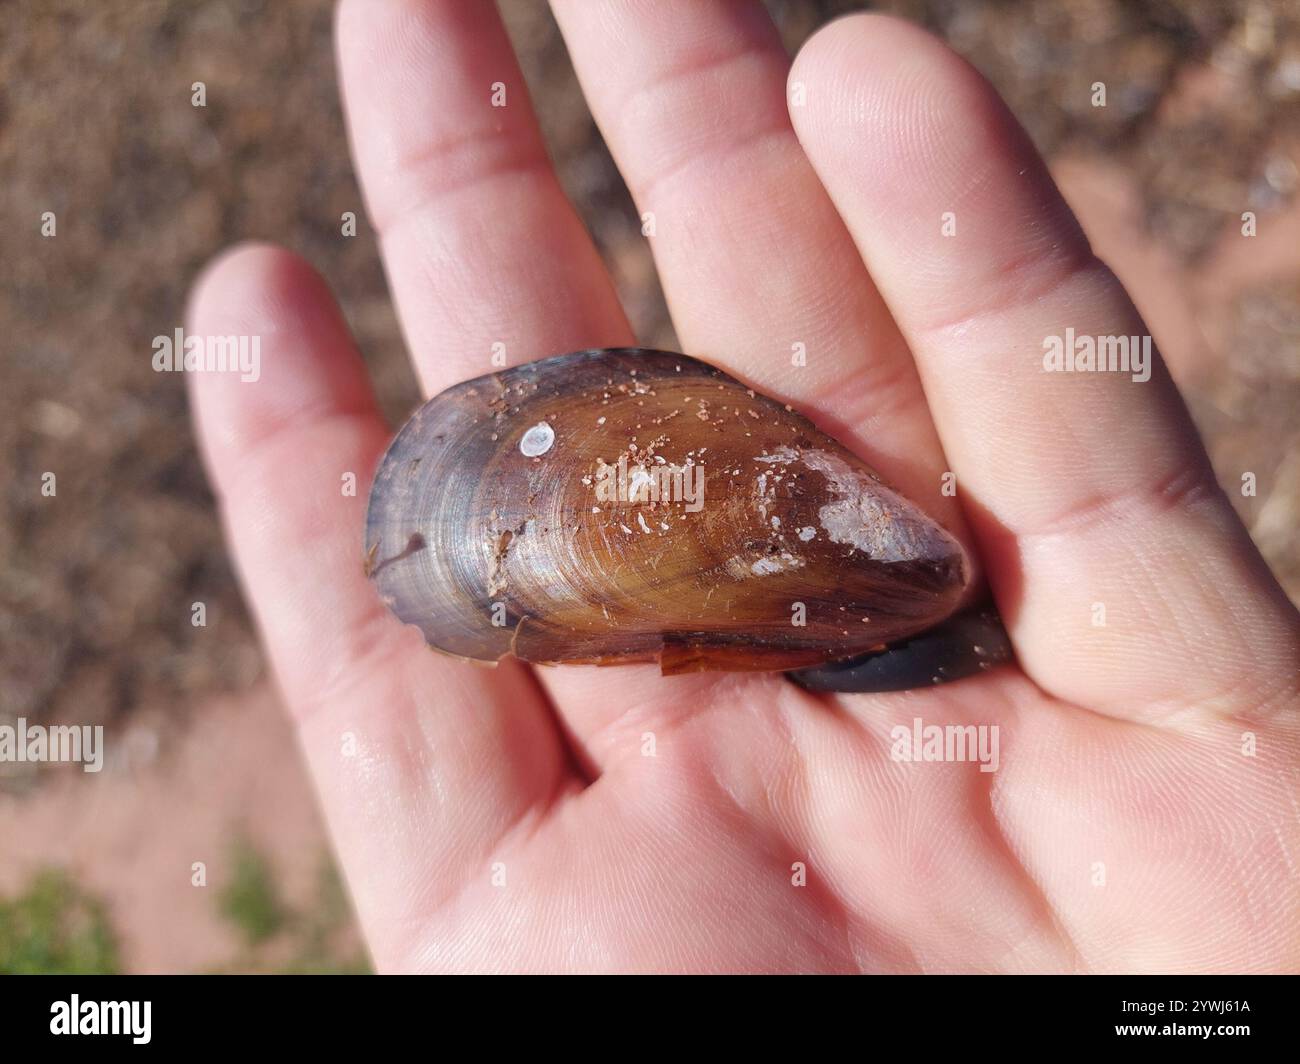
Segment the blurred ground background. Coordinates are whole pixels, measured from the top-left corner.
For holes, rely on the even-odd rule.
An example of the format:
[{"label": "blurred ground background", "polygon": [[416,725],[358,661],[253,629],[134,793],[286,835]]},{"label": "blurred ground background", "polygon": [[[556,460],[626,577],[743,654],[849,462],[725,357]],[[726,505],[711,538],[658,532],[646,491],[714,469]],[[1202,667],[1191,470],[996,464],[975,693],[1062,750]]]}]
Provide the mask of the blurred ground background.
[{"label": "blurred ground background", "polygon": [[[188,282],[214,252],[240,239],[276,240],[306,255],[331,280],[372,368],[387,412],[398,419],[416,400],[371,233],[362,219],[355,239],[340,236],[341,212],[361,211],[337,101],[329,0],[99,0],[0,0],[0,367],[0,722],[106,724],[109,761],[97,777],[66,766],[0,765],[0,970],[356,970],[366,965],[293,741],[267,683],[191,437],[182,379],[151,372],[152,338],[180,326]],[[1293,0],[895,1],[878,5],[929,25],[991,77],[1042,148],[1100,253],[1130,287],[1206,435],[1221,480],[1293,598],[1300,596],[1295,531],[1300,489],[1300,6]],[[641,340],[660,347],[674,343],[636,213],[591,121],[547,8],[533,0],[502,4],[561,176],[610,263]],[[769,0],[791,50],[828,18],[862,4]],[[40,496],[41,473],[58,473],[57,499]],[[1240,214],[1256,211],[1259,236],[1242,237]],[[207,603],[207,627],[190,626],[191,602]],[[207,83],[207,108],[190,106],[192,82]],[[1241,497],[1242,472],[1257,474],[1258,496]],[[40,236],[43,211],[57,214],[57,237]],[[1091,85],[1106,82],[1108,107],[1091,106]],[[204,862],[208,886],[192,887],[193,863]]]}]

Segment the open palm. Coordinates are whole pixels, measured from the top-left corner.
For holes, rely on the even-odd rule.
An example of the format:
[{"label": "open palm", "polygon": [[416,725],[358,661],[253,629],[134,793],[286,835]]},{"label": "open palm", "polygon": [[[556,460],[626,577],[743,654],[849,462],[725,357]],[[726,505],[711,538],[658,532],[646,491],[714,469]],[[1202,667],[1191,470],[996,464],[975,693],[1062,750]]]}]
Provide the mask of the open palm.
[{"label": "open palm", "polygon": [[[809,414],[962,538],[982,563],[1021,664],[948,686],[890,695],[810,696],[778,675],[659,676],[653,668],[480,669],[438,656],[386,612],[362,575],[362,512],[369,478],[388,437],[340,313],[322,281],[296,256],[260,245],[228,252],[196,284],[190,332],[262,336],[262,379],[254,385],[215,373],[192,377],[201,437],[243,579],[308,758],[377,966],[387,970],[1038,971],[1295,969],[1300,962],[1300,829],[1297,814],[1297,619],[1221,494],[1168,374],[1045,373],[1043,339],[1055,335],[1139,335],[1146,331],[1114,277],[1095,258],[1015,120],[972,68],[916,27],[878,16],[855,16],[827,26],[790,65],[760,3],[554,3],[588,101],[643,213],[683,348]],[[508,41],[491,6],[448,0],[343,3],[337,35],[352,145],[413,360],[427,392],[489,371],[496,343],[514,363],[581,348],[634,343],[604,266],[551,171]],[[894,759],[891,729],[921,724],[998,727],[998,767]],[[339,491],[345,473],[361,481],[356,497]]]}]

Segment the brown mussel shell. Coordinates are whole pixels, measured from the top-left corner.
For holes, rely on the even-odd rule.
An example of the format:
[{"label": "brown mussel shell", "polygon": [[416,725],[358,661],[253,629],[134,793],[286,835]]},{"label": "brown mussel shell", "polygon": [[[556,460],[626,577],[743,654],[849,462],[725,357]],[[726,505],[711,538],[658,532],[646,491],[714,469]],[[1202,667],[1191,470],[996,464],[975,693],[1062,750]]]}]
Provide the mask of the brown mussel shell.
[{"label": "brown mussel shell", "polygon": [[949,617],[963,596],[971,569],[958,542],[912,503],[888,487],[857,457],[796,412],[698,359],[642,348],[580,351],[504,370],[451,387],[422,406],[398,433],[375,474],[366,521],[367,570],[384,601],[402,621],[418,626],[432,647],[464,658],[493,663],[508,654],[540,664],[658,662],[665,673],[699,670],[785,670],[843,661],[921,633]]}]

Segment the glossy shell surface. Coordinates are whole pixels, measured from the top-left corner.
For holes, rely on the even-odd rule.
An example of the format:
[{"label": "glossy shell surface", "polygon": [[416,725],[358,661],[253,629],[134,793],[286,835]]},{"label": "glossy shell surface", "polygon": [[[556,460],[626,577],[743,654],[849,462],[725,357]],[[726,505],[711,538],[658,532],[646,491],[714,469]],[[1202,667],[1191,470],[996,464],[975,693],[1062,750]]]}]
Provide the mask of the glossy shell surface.
[{"label": "glossy shell surface", "polygon": [[666,673],[703,669],[781,670],[843,660],[923,631],[946,618],[958,604],[968,580],[969,563],[954,538],[808,419],[701,361],[682,355],[636,348],[579,352],[507,369],[450,388],[421,407],[400,431],[379,466],[370,496],[365,533],[367,571],[384,601],[402,621],[418,626],[432,647],[465,658],[494,662],[508,654],[542,664],[657,661]]}]

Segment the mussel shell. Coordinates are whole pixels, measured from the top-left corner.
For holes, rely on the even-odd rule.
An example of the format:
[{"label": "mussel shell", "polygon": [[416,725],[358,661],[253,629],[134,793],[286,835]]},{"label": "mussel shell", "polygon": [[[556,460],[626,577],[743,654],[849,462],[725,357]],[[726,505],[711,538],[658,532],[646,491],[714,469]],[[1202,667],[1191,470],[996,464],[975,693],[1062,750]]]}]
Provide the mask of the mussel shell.
[{"label": "mussel shell", "polygon": [[798,686],[813,692],[883,692],[907,690],[947,683],[977,675],[1013,661],[1014,653],[1009,636],[996,610],[988,605],[956,614],[932,628],[884,649],[844,661],[791,672],[787,676]]},{"label": "mussel shell", "polygon": [[[577,352],[507,369],[454,386],[423,405],[399,432],[376,472],[366,522],[367,569],[382,598],[401,620],[419,627],[432,647],[464,658],[495,662],[509,653],[534,664],[658,661],[663,671],[791,669],[854,657],[930,628],[954,611],[968,582],[969,564],[957,541],[913,504],[888,487],[856,456],[793,410],[746,387],[714,366],[680,354],[640,349],[609,349]],[[607,498],[621,460],[634,489],[666,468],[683,472],[679,488],[657,502]],[[703,475],[702,499],[689,499],[691,484]]]}]

